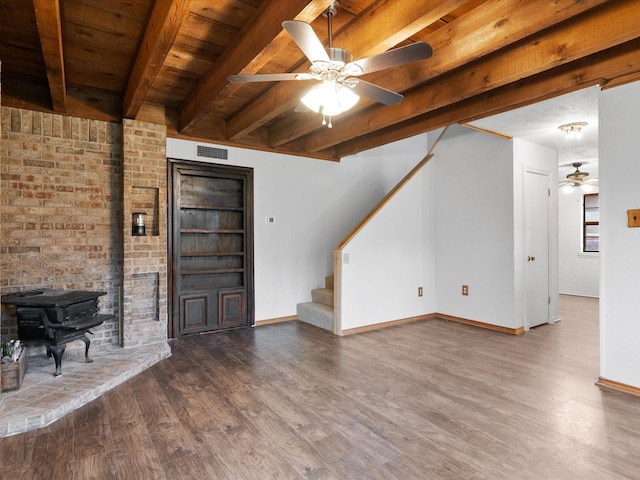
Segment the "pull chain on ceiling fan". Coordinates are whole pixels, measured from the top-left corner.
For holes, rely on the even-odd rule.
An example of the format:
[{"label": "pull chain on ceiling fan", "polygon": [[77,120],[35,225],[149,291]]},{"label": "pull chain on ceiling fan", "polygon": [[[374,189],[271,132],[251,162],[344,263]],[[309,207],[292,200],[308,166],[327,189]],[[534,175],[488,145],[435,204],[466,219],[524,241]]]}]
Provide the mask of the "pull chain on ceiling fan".
[{"label": "pull chain on ceiling fan", "polygon": [[344,49],[333,47],[332,30],[332,17],[337,12],[333,3],[324,14],[328,20],[328,49],[323,46],[310,24],[302,21],[292,20],[283,22],[283,27],[289,34],[300,49],[311,62],[307,73],[258,74],[248,75],[232,75],[227,78],[232,82],[261,82],[299,80],[315,80],[320,82],[313,86],[300,100],[310,110],[323,115],[323,124],[331,128],[331,117],[338,115],[352,108],[358,101],[360,96],[365,96],[385,105],[395,105],[403,99],[403,95],[354,77],[430,58],[434,52],[428,43],[419,42],[387,51],[373,56],[354,61],[351,53]]}]

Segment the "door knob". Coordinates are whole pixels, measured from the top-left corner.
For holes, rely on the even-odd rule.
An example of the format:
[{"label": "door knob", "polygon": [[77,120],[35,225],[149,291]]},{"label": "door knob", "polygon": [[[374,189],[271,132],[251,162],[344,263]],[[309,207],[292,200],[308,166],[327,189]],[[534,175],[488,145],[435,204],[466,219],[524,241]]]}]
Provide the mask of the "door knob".
[{"label": "door knob", "polygon": [[535,261],[535,256],[528,256],[527,260],[530,261]]}]

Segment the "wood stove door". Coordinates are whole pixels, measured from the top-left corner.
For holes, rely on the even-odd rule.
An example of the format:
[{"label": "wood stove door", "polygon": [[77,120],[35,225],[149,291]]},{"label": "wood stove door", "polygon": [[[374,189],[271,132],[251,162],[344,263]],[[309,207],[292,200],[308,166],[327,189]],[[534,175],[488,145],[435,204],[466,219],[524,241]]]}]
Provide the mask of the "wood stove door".
[{"label": "wood stove door", "polygon": [[249,325],[253,325],[253,258],[252,169],[186,162],[172,162],[170,214],[171,235],[170,242],[171,270],[170,275],[172,287],[170,337]]}]

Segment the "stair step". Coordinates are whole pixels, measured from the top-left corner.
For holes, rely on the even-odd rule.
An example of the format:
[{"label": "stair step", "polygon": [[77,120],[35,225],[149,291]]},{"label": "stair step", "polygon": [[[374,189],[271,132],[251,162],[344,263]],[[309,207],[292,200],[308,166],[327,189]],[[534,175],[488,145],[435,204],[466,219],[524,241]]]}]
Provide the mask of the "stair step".
[{"label": "stair step", "polygon": [[334,288],[334,275],[330,275],[325,277],[325,288],[333,290]]},{"label": "stair step", "polygon": [[333,332],[333,308],[325,305],[311,302],[306,303],[297,304],[297,312],[298,320],[303,322],[308,323],[323,329]]},{"label": "stair step", "polygon": [[332,289],[324,288],[315,289],[311,290],[311,295],[312,303],[316,303],[325,305],[330,307],[334,307],[334,292]]}]

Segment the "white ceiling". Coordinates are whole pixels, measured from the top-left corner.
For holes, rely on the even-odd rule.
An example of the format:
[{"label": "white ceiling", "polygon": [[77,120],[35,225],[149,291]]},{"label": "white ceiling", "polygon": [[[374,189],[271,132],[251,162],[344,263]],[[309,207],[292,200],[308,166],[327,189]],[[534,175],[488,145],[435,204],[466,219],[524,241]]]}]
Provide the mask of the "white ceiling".
[{"label": "white ceiling", "polygon": [[[510,136],[521,138],[534,143],[548,146],[558,149],[559,171],[561,177],[575,169],[570,165],[575,162],[583,163],[579,170],[590,172],[590,178],[597,178],[598,172],[598,97],[600,89],[597,85],[532,105],[475,121],[470,123],[471,125]],[[589,123],[583,131],[582,138],[576,141],[569,141],[558,127],[563,124],[580,121]]]}]

